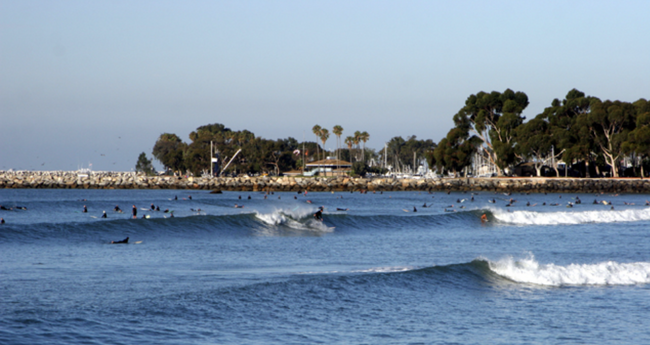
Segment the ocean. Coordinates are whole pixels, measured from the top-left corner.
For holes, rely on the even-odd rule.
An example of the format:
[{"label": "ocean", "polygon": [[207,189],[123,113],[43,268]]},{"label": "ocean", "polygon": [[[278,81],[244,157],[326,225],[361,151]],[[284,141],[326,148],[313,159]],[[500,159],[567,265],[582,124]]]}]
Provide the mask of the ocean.
[{"label": "ocean", "polygon": [[[292,193],[225,192],[220,194],[191,190],[76,190],[0,189],[0,215],[7,223],[0,225],[0,344],[567,344],[650,344],[650,211],[644,195],[446,193],[442,192]],[[323,222],[311,216],[323,205]],[[109,244],[129,236],[129,244]],[[130,217],[133,206],[137,208],[138,219]],[[113,211],[118,204],[123,213]]]}]

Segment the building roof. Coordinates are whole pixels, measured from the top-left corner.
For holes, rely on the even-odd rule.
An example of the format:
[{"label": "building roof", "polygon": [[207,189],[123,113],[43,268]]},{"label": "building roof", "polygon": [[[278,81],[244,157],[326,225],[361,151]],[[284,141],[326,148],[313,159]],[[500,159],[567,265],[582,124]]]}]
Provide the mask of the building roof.
[{"label": "building roof", "polygon": [[352,165],[351,163],[346,161],[334,159],[324,159],[326,160],[321,160],[313,162],[307,163],[306,166],[313,167],[319,167],[323,166],[334,167],[351,167]]}]

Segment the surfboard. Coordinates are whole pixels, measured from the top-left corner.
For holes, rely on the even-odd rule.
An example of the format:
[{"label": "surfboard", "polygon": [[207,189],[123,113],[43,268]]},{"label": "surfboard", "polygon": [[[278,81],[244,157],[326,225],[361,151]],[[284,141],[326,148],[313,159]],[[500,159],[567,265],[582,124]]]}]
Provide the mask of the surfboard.
[{"label": "surfboard", "polygon": [[410,210],[402,209],[403,211],[408,213],[409,211]]}]

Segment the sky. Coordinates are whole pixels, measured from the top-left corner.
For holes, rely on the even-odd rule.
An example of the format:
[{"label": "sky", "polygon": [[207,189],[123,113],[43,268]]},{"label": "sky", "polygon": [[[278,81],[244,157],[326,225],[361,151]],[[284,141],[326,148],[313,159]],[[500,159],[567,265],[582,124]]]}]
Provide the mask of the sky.
[{"label": "sky", "polygon": [[[453,126],[453,117],[472,93],[510,90],[526,92],[530,102],[523,115],[530,119],[575,88],[598,98],[632,102],[650,96],[650,1],[212,1],[18,1],[0,0],[0,170],[73,170],[90,167],[97,171],[133,171],[141,151],[153,160],[152,149],[161,133],[174,133],[190,144],[189,134],[200,126],[219,122],[234,130],[248,130],[266,139],[292,138],[316,141],[310,129],[316,124],[329,129],[338,124],[344,128],[343,138],[359,130],[370,133],[366,146],[379,150],[395,135],[440,141]],[[324,146],[328,149],[336,148],[333,135]]]}]

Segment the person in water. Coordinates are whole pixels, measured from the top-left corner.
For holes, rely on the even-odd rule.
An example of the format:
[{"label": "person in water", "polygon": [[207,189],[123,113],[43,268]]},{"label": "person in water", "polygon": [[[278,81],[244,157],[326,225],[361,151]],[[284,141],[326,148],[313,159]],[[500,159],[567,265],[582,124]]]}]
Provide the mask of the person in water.
[{"label": "person in water", "polygon": [[5,220],[2,218],[0,218],[0,224],[5,224]]},{"label": "person in water", "polygon": [[106,211],[103,211],[103,213],[101,217],[102,218],[107,218],[107,216]]},{"label": "person in water", "polygon": [[115,212],[119,212],[121,213],[122,211],[117,204],[114,209]]},{"label": "person in water", "polygon": [[417,212],[417,210],[415,206],[413,208],[413,212]]},{"label": "person in water", "polygon": [[89,212],[88,211],[86,205],[84,205],[83,210],[82,212],[85,213]]},{"label": "person in water", "polygon": [[484,222],[488,221],[487,215],[485,214],[484,213],[481,217],[481,221]]},{"label": "person in water", "polygon": [[151,205],[151,210],[154,211],[155,209],[155,207],[153,203]]},{"label": "person in water", "polygon": [[137,217],[137,209],[135,205],[133,205],[132,208],[132,214],[134,219],[138,218]]},{"label": "person in water", "polygon": [[323,210],[322,206],[320,207],[319,207],[318,211],[313,215],[316,220],[322,221],[322,210]]},{"label": "person in water", "polygon": [[124,240],[120,241],[111,241],[111,244],[128,244],[129,237],[126,237]]}]

